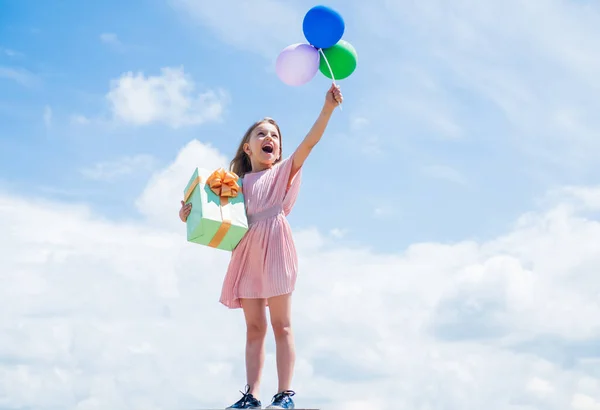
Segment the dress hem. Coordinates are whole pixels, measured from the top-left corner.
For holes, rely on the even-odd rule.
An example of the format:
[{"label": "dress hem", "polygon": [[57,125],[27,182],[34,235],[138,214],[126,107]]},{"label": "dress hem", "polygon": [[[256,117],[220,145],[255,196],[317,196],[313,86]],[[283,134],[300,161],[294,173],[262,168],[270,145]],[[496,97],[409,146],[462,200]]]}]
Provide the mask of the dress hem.
[{"label": "dress hem", "polygon": [[238,297],[232,300],[225,301],[220,299],[219,302],[230,309],[238,309],[242,308],[240,299],[265,299],[265,306],[268,306],[268,299],[274,297],[281,296],[293,293],[296,287],[292,287],[285,291],[264,297]]}]

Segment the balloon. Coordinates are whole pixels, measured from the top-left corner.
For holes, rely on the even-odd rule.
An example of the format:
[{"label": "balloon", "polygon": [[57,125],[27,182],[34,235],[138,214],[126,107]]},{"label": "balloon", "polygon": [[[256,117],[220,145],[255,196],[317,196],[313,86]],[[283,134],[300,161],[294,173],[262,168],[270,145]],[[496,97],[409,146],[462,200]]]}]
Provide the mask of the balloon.
[{"label": "balloon", "polygon": [[320,56],[318,50],[309,44],[296,43],[289,46],[283,49],[276,60],[276,72],[278,76],[285,84],[293,86],[299,86],[307,83],[315,76],[319,68]]},{"label": "balloon", "polygon": [[326,63],[325,58],[321,58],[320,66],[319,68],[322,74],[331,79],[331,74],[327,63],[328,61],[331,68],[336,81],[337,80],[345,79],[353,73],[357,65],[357,53],[353,46],[348,42],[344,40],[341,40],[332,47],[322,50],[327,60]]},{"label": "balloon", "polygon": [[303,32],[308,42],[316,48],[328,48],[333,46],[342,38],[345,28],[345,24],[343,19],[340,14],[330,8],[323,6],[315,6],[308,11],[303,20]]}]

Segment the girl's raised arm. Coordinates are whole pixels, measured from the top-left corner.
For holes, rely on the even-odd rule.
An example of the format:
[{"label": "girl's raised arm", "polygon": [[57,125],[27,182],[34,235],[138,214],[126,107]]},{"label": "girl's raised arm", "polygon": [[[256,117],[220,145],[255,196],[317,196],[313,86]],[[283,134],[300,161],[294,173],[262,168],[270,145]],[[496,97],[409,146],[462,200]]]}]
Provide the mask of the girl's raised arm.
[{"label": "girl's raised arm", "polygon": [[293,159],[292,168],[290,174],[290,181],[304,163],[315,145],[319,142],[327,126],[331,116],[335,108],[344,100],[338,85],[332,84],[326,95],[325,102],[320,114],[312,127],[304,139],[297,148],[293,155]]}]

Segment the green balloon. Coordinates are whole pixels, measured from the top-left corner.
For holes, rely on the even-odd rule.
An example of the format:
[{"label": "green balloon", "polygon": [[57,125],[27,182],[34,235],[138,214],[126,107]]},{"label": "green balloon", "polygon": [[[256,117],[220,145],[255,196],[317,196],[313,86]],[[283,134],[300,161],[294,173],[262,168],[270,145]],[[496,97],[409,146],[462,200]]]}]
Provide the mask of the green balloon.
[{"label": "green balloon", "polygon": [[353,46],[348,42],[344,40],[340,40],[338,43],[331,47],[326,49],[322,49],[323,54],[325,55],[326,59],[321,55],[320,64],[319,68],[322,74],[328,78],[332,79],[330,71],[327,63],[328,61],[336,81],[337,80],[345,79],[353,73],[357,65],[357,53]]}]

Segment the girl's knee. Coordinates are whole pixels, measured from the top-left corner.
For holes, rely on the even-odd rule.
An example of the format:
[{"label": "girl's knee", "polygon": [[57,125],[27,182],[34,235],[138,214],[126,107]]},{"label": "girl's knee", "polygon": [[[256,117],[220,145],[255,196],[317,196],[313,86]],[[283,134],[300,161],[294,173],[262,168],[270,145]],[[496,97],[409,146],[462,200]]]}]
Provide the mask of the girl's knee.
[{"label": "girl's knee", "polygon": [[260,340],[266,337],[267,330],[267,326],[266,322],[264,323],[247,323],[247,340]]},{"label": "girl's knee", "polygon": [[276,339],[281,338],[285,338],[289,336],[292,332],[291,325],[289,321],[275,321],[273,322],[272,323],[272,327],[274,335]]}]

